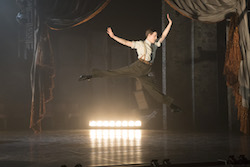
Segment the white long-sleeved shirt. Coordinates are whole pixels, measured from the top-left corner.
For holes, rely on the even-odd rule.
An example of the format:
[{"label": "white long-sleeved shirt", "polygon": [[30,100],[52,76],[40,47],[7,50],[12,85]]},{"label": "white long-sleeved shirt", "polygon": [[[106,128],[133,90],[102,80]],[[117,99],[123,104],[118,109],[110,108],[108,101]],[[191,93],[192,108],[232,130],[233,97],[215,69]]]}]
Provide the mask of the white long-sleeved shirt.
[{"label": "white long-sleeved shirt", "polygon": [[[141,41],[132,41],[132,45],[131,47],[132,49],[136,49],[137,50],[138,58],[139,59],[144,59],[146,61],[151,61],[151,53],[152,55],[151,43],[146,39],[145,41],[139,40]],[[153,45],[157,46],[155,47],[160,47],[161,45],[162,44],[158,41],[159,42],[155,42]],[[155,54],[155,52],[152,53]]]}]

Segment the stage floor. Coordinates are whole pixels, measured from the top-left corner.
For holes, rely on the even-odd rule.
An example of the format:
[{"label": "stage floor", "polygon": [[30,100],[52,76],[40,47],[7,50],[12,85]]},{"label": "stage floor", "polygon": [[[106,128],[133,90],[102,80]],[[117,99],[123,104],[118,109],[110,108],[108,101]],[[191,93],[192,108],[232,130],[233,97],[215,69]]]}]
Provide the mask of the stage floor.
[{"label": "stage floor", "polygon": [[149,164],[152,159],[157,159],[161,164],[164,159],[169,159],[173,163],[209,162],[213,162],[219,159],[227,159],[229,155],[234,155],[237,157],[242,154],[250,160],[250,137],[242,134],[186,132],[175,132],[156,130],[72,130],[68,131],[44,131],[39,135],[35,135],[31,132],[0,132],[0,167],[53,167],[59,167],[62,165],[67,165],[67,167],[73,167],[79,163],[85,166],[106,166],[126,164]]}]

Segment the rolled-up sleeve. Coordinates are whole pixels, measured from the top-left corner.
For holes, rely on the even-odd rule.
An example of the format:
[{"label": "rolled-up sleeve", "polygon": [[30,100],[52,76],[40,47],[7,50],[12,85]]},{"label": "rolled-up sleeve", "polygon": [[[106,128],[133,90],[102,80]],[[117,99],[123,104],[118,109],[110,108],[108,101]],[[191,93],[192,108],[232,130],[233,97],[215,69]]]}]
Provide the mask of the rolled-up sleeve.
[{"label": "rolled-up sleeve", "polygon": [[161,42],[157,41],[156,43],[155,41],[155,45],[158,47],[161,47]]},{"label": "rolled-up sleeve", "polygon": [[139,41],[132,41],[132,45],[131,48],[134,49],[138,49],[139,45]]}]

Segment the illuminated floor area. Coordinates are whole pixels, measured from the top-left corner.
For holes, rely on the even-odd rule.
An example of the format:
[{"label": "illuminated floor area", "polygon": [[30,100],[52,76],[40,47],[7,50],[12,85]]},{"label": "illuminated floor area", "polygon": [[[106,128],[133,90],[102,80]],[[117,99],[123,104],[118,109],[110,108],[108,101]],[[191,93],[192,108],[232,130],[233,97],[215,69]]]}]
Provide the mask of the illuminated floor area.
[{"label": "illuminated floor area", "polygon": [[172,163],[208,162],[226,159],[230,155],[238,156],[243,153],[250,160],[250,136],[236,134],[232,135],[225,133],[192,133],[176,132],[145,130],[127,130],[85,130],[63,131],[46,131],[39,135],[34,135],[30,132],[0,132],[0,166],[9,167],[21,167],[25,166],[40,167],[59,167],[64,164],[68,167],[73,167],[79,163],[85,166],[103,166],[127,164],[149,164],[152,159],[158,159],[160,163],[165,159],[169,158]]}]

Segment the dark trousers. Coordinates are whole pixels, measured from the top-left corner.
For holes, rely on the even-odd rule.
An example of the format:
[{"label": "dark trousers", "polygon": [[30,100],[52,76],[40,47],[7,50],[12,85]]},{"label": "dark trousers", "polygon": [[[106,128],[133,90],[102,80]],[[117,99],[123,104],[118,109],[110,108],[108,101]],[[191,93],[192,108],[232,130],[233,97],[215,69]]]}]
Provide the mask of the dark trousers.
[{"label": "dark trousers", "polygon": [[162,103],[167,104],[165,105],[170,106],[173,101],[173,98],[170,97],[161,93],[161,92],[157,87],[154,81],[153,77],[149,77],[148,75],[151,71],[151,65],[146,64],[138,60],[128,66],[113,70],[104,70],[94,69],[92,72],[93,78],[100,77],[132,77],[138,79],[141,83],[144,89],[155,99],[159,102]]}]

